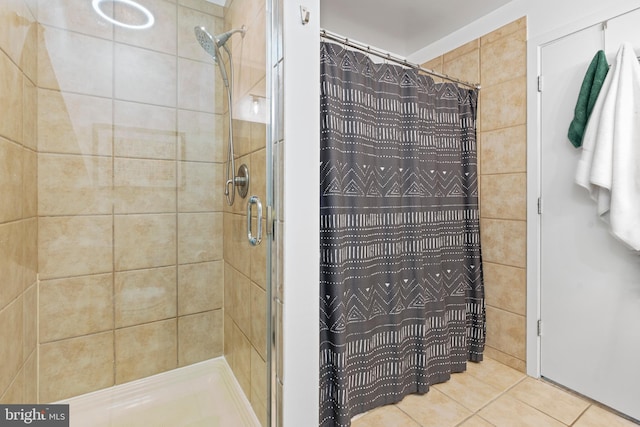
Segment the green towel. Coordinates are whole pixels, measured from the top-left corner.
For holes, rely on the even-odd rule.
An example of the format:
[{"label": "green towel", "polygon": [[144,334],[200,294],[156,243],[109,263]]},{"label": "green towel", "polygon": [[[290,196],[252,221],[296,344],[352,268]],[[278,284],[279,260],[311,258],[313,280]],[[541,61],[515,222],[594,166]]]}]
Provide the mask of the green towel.
[{"label": "green towel", "polygon": [[609,67],[604,51],[600,50],[596,54],[592,60],[586,73],[580,90],[574,112],[574,117],[569,127],[568,133],[568,137],[571,142],[576,148],[581,146],[584,132],[588,121],[599,93],[607,74]]}]

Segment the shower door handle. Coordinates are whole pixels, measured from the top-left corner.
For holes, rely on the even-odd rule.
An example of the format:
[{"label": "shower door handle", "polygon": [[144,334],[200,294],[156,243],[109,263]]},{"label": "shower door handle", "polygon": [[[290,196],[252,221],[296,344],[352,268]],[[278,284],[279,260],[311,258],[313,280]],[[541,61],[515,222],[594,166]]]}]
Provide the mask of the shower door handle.
[{"label": "shower door handle", "polygon": [[[256,246],[260,244],[262,240],[262,204],[259,198],[255,195],[250,197],[247,204],[247,232],[249,243],[254,246]],[[253,204],[257,206],[257,236],[254,237],[252,233],[252,208]]]}]

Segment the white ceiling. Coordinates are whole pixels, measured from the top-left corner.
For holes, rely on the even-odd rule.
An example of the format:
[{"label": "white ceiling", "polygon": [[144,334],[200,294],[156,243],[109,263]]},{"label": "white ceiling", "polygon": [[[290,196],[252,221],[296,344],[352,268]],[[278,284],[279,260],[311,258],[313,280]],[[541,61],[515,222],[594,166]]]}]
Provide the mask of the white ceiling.
[{"label": "white ceiling", "polygon": [[511,0],[320,0],[321,16],[321,27],[357,41],[406,57],[465,26],[508,3]]}]

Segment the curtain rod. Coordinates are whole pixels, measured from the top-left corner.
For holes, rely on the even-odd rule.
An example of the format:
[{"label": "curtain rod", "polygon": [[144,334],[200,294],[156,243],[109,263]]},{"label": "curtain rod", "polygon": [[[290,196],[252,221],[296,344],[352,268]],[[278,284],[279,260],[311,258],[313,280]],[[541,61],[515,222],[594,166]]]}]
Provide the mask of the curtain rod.
[{"label": "curtain rod", "polygon": [[428,74],[443,79],[460,84],[461,85],[479,90],[481,88],[480,84],[467,82],[423,67],[417,64],[408,62],[405,58],[401,58],[388,52],[382,51],[349,39],[345,37],[321,28],[320,33],[321,38],[332,40],[365,53],[373,55]]}]

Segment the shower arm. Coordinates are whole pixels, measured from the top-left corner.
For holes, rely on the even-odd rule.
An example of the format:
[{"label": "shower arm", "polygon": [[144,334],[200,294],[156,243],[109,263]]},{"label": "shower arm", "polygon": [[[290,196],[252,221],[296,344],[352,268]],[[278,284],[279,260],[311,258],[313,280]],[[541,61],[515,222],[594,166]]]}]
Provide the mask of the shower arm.
[{"label": "shower arm", "polygon": [[[226,43],[231,36],[236,33],[242,33],[242,37],[244,38],[244,36],[247,30],[245,25],[242,25],[241,28],[228,31],[224,33],[217,36],[216,37],[216,41],[218,45],[226,48]],[[227,53],[229,53],[228,49],[227,48]]]}]

